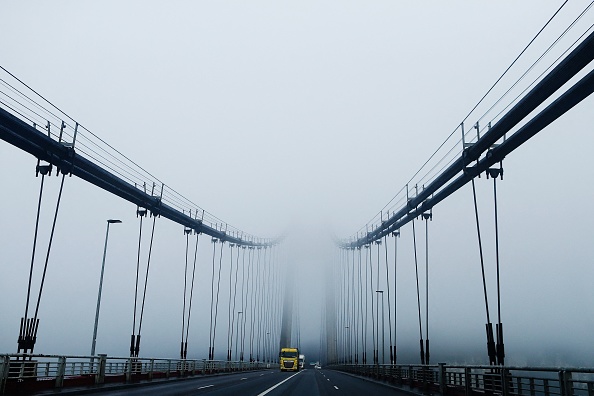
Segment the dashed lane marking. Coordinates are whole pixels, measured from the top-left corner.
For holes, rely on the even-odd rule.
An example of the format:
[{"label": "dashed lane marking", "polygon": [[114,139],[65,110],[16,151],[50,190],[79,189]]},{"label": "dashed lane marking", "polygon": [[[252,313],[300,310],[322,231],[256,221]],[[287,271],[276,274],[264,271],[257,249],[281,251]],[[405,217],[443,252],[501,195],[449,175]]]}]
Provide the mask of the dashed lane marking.
[{"label": "dashed lane marking", "polygon": [[211,385],[204,386],[197,388],[199,390],[215,386],[211,384]]},{"label": "dashed lane marking", "polygon": [[333,387],[337,390],[340,389],[336,386]]}]

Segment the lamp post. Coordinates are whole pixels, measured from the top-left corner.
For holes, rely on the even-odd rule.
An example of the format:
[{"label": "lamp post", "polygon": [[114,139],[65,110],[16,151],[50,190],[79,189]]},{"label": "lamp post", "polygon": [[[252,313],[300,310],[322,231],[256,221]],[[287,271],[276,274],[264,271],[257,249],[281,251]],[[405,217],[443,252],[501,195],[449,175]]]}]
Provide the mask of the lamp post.
[{"label": "lamp post", "polygon": [[98,323],[100,306],[103,280],[106,255],[108,239],[109,232],[109,228],[110,224],[122,223],[122,220],[112,219],[107,219],[107,226],[105,240],[103,256],[101,270],[98,293],[98,297],[97,302],[95,319],[94,326],[91,351],[91,356],[95,355],[96,340],[97,334]]},{"label": "lamp post", "polygon": [[[385,331],[384,304],[384,300],[383,295],[384,291],[382,290],[377,290],[376,293],[378,293],[378,297],[382,296],[381,297],[382,307],[382,364],[385,364]],[[378,320],[378,326],[379,324],[379,318]],[[378,361],[379,359],[379,353],[378,355]],[[378,342],[379,344],[379,339]]]}]

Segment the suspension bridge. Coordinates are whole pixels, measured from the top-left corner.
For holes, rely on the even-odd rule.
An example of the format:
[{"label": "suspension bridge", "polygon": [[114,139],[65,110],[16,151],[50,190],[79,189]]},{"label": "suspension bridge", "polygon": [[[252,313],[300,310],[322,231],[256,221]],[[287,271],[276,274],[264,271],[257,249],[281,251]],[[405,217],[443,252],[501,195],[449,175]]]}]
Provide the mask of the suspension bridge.
[{"label": "suspension bridge", "polygon": [[[333,260],[323,269],[324,285],[315,346],[302,340],[302,317],[309,307],[300,307],[300,287],[285,244],[291,235],[266,237],[246,233],[199,206],[101,138],[18,77],[18,72],[0,66],[0,140],[34,158],[35,179],[22,182],[36,184],[33,231],[28,263],[12,263],[12,269],[27,273],[23,296],[11,296],[12,303],[24,305],[19,319],[3,315],[3,321],[14,321],[15,334],[2,334],[2,339],[14,339],[15,351],[0,351],[0,394],[41,394],[55,392],[189,394],[347,394],[407,392],[460,395],[594,395],[594,367],[583,367],[510,365],[504,334],[505,307],[502,303],[500,223],[498,188],[503,182],[505,159],[542,131],[588,98],[594,91],[594,25],[587,25],[589,4],[501,96],[487,103],[491,92],[551,21],[556,13],[420,169],[379,213],[348,238],[336,237]],[[124,281],[131,294],[128,323],[110,322],[120,335],[126,328],[126,348],[113,355],[97,353],[97,342],[106,324],[100,320],[106,308],[101,305],[105,269],[113,258],[108,254],[112,235],[123,220],[106,218],[98,294],[94,306],[94,327],[89,354],[48,354],[39,346],[51,344],[50,307],[42,305],[55,265],[52,259],[65,207],[62,199],[77,179],[129,205],[134,215],[124,223],[136,222],[134,238],[127,243],[134,248],[133,277]],[[436,206],[470,184],[472,196],[473,238],[485,312],[483,363],[471,365],[435,360],[430,341],[430,323],[432,273],[431,224],[440,219]],[[175,328],[176,348],[159,356],[145,355],[146,343],[162,343],[153,333],[146,337],[147,326],[159,326],[159,318],[148,308],[163,295],[175,293],[179,305],[160,308],[179,311],[179,321]],[[401,333],[403,322],[402,304],[415,307],[415,331],[418,335],[417,360],[403,359]],[[177,262],[155,259],[160,229],[166,229],[168,223],[178,227]],[[279,374],[279,349],[297,346],[307,357],[303,371]],[[405,259],[414,267],[413,297],[404,302],[401,268]],[[478,184],[490,182],[490,220],[485,221]],[[172,272],[175,267],[182,276],[174,285],[156,288],[152,279]],[[196,337],[196,326],[208,331],[208,336]],[[487,105],[485,114],[475,113]],[[69,320],[76,322],[76,311]]]}]

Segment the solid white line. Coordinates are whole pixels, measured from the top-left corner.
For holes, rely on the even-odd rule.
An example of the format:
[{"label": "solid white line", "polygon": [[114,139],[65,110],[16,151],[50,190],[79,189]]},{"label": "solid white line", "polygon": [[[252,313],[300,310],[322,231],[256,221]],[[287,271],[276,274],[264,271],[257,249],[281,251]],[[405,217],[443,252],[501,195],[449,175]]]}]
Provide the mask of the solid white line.
[{"label": "solid white line", "polygon": [[211,384],[211,385],[204,386],[197,388],[198,390],[207,388],[215,386]]},{"label": "solid white line", "polygon": [[336,386],[333,387],[338,390],[339,388]]},{"label": "solid white line", "polygon": [[263,396],[267,394],[285,382],[297,375],[301,373],[299,372],[298,372],[294,374],[280,382],[273,386],[261,393],[256,396]]}]

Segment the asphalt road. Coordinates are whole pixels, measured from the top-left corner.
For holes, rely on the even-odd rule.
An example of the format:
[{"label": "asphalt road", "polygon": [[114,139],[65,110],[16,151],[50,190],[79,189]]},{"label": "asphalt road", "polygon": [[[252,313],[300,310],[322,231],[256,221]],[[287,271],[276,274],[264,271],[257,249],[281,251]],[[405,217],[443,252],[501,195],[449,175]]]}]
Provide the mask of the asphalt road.
[{"label": "asphalt road", "polygon": [[372,382],[331,370],[315,369],[306,369],[296,373],[288,373],[271,370],[191,379],[183,381],[168,382],[147,386],[133,387],[117,390],[86,393],[92,395],[197,395],[220,396],[226,395],[239,396],[253,396],[304,395],[308,396],[327,395],[335,396],[354,395],[386,395],[403,394],[392,388],[378,383]]}]

